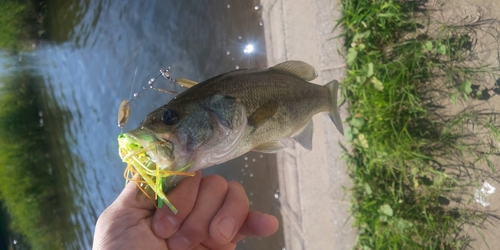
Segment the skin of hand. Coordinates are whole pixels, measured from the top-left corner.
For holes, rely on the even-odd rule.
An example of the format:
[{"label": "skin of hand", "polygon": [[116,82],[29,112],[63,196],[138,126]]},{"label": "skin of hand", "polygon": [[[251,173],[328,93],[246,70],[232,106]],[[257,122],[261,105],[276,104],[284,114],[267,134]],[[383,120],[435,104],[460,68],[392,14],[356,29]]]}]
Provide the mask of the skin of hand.
[{"label": "skin of hand", "polygon": [[116,249],[167,249],[171,250],[192,249],[219,249],[223,250],[236,248],[236,243],[247,236],[265,237],[274,234],[278,228],[278,220],[273,216],[253,211],[249,212],[249,201],[243,187],[238,182],[228,182],[220,176],[211,176],[201,177],[199,170],[195,176],[186,178],[168,194],[169,201],[179,210],[175,215],[167,206],[157,209],[151,200],[141,193],[135,183],[130,182],[112,204],[103,211],[96,224],[93,247],[94,250]]}]

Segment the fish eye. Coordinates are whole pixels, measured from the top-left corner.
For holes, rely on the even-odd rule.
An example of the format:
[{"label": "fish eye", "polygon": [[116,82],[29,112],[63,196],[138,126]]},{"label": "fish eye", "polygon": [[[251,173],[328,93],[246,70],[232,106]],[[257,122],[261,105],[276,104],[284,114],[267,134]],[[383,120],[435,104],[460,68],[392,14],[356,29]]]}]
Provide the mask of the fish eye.
[{"label": "fish eye", "polygon": [[168,109],[164,111],[161,117],[161,120],[167,125],[173,125],[177,123],[179,119],[179,115],[176,111],[171,109]]}]

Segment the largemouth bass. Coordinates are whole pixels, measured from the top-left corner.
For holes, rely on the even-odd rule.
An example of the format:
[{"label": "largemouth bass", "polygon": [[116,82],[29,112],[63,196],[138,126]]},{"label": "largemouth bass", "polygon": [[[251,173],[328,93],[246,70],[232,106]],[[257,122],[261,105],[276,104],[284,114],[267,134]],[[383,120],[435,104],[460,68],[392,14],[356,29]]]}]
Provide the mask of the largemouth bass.
[{"label": "largemouth bass", "polygon": [[214,77],[198,84],[193,83],[191,88],[178,95],[169,102],[147,115],[138,128],[119,136],[120,154],[123,160],[129,164],[128,170],[133,173],[138,173],[155,193],[174,210],[165,195],[169,191],[186,175],[195,171],[228,161],[252,150],[267,153],[274,153],[286,147],[280,140],[292,137],[307,149],[311,150],[313,129],[312,117],[319,112],[328,112],[329,116],[341,134],[343,134],[342,122],[337,109],[337,100],[338,82],[335,80],[322,86],[307,82],[316,78],[317,74],[313,67],[301,61],[288,61],[267,69],[237,70]]}]

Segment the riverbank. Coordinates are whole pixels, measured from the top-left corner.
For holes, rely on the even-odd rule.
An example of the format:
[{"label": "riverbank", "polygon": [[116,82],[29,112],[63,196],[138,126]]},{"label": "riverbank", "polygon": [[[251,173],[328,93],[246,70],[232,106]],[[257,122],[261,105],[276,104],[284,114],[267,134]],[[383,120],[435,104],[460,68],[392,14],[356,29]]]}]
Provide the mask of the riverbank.
[{"label": "riverbank", "polygon": [[[55,143],[48,138],[54,125],[43,121],[49,116],[44,107],[47,103],[44,97],[43,83],[40,78],[27,71],[20,71],[7,75],[1,76],[0,97],[0,197],[9,217],[9,229],[22,237],[17,236],[10,239],[10,243],[31,245],[31,249],[65,249],[63,239],[71,238],[73,232],[64,231],[70,226],[67,204],[69,200],[64,190],[60,188],[65,179],[64,173],[60,173],[56,167],[59,156],[52,154]],[[63,150],[59,146],[57,150]]]},{"label": "riverbank", "polygon": [[[490,210],[481,209],[475,201],[474,190],[480,188],[486,180],[498,185],[498,175],[495,167],[498,162],[498,124],[494,103],[499,101],[494,94],[498,89],[498,61],[486,62],[486,58],[494,51],[498,51],[498,37],[493,35],[493,42],[487,41],[488,35],[498,32],[498,20],[471,16],[473,10],[480,7],[467,8],[467,1],[452,5],[444,2],[368,1],[353,2],[343,1],[343,17],[340,22],[345,29],[348,72],[343,84],[349,105],[350,116],[347,120],[350,126],[345,133],[354,149],[348,153],[347,161],[354,180],[352,212],[360,232],[357,244],[358,248],[409,249],[461,249],[472,246],[481,249],[497,241],[493,238],[485,239],[485,226],[496,221],[497,215]],[[445,14],[452,9],[456,13],[464,10],[469,13],[458,22],[455,15]],[[444,13],[446,18],[438,19],[438,15]],[[472,235],[468,231],[478,231]]]},{"label": "riverbank", "polygon": [[0,49],[12,53],[14,53],[31,48],[31,44],[34,39],[39,39],[43,34],[43,28],[41,28],[43,18],[42,11],[42,5],[38,4],[38,1],[28,0],[4,0],[0,7]]},{"label": "riverbank", "polygon": [[[305,152],[299,147],[291,147],[284,153],[278,155],[282,209],[287,249],[349,249],[354,247],[362,249],[460,249],[469,246],[479,249],[497,244],[495,237],[486,237],[496,231],[487,225],[494,222],[499,213],[494,210],[481,208],[474,200],[474,190],[479,189],[486,179],[498,187],[497,163],[499,132],[494,109],[499,83],[494,73],[499,61],[480,60],[498,52],[497,20],[487,18],[488,13],[497,6],[492,1],[472,6],[465,1],[456,4],[434,1],[425,4],[419,1],[343,1],[339,4],[323,1],[276,1],[263,1],[268,64],[272,65],[285,60],[303,60],[316,66],[322,79],[317,83],[323,84],[334,78],[342,80],[343,93],[349,105],[347,115],[345,110],[340,114],[348,124],[344,142],[334,131],[325,117],[315,117],[314,152]],[[345,199],[338,202],[333,193],[340,192],[337,197],[343,197],[342,187],[333,187],[339,183],[348,190],[346,196],[352,195],[350,213],[344,206]],[[353,147],[345,152],[346,157],[341,161],[339,141]],[[350,215],[354,219],[353,224],[359,231],[351,229]],[[462,19],[457,21],[456,14],[462,12]],[[346,67],[343,58],[337,51],[345,53]],[[332,28],[339,19],[338,30]],[[342,227],[334,228],[341,220]],[[437,18],[439,14],[445,14],[442,19]],[[487,40],[488,33],[494,40]]]}]

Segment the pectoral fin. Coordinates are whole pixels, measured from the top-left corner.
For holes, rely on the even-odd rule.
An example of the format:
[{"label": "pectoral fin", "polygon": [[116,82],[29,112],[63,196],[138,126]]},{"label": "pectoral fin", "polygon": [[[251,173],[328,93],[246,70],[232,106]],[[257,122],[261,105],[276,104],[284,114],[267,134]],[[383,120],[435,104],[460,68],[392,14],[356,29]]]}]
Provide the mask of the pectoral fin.
[{"label": "pectoral fin", "polygon": [[310,120],[307,125],[306,125],[302,131],[293,137],[295,141],[299,143],[301,145],[308,150],[312,150],[312,139],[314,126],[312,120]]},{"label": "pectoral fin", "polygon": [[175,81],[182,87],[186,88],[190,88],[199,83],[196,83],[198,82],[189,79],[183,78],[176,78]]},{"label": "pectoral fin", "polygon": [[253,127],[254,131],[255,130],[270,119],[277,111],[278,109],[278,104],[275,102],[271,101],[266,103],[260,107],[252,114],[250,116],[248,119],[248,124]]},{"label": "pectoral fin", "polygon": [[300,61],[287,61],[282,63],[281,63],[270,68],[275,70],[282,71],[295,75],[307,81],[310,81],[316,78],[317,78],[318,75],[315,69],[310,65],[304,62]]},{"label": "pectoral fin", "polygon": [[264,153],[275,153],[282,150],[286,148],[286,145],[284,144],[280,141],[276,141],[272,142],[267,142],[260,145],[259,145],[253,149],[252,150],[252,151]]}]

